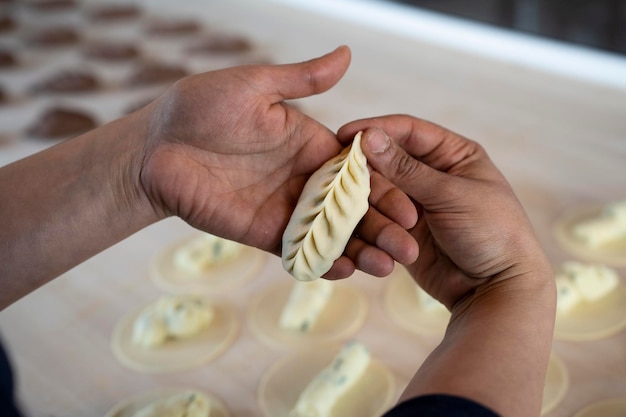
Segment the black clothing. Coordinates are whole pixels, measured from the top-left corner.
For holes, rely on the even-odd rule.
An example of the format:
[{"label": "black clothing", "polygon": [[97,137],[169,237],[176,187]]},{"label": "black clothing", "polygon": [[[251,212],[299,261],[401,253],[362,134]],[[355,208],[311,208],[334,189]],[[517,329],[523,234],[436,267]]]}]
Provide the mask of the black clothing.
[{"label": "black clothing", "polygon": [[14,390],[14,382],[9,360],[0,342],[0,415],[4,417],[22,417],[19,412],[15,403]]},{"label": "black clothing", "polygon": [[487,408],[471,400],[455,396],[438,394],[417,397],[406,401],[399,404],[384,415],[383,417],[499,417],[499,415]]}]

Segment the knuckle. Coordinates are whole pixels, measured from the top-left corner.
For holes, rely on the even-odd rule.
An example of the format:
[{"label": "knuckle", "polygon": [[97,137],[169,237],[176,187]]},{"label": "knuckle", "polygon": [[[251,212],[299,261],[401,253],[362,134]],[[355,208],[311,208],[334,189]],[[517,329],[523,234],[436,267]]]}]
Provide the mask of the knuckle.
[{"label": "knuckle", "polygon": [[419,176],[421,172],[421,164],[416,160],[409,155],[405,153],[395,156],[392,166],[394,171],[392,176],[397,180],[404,181],[409,181]]}]

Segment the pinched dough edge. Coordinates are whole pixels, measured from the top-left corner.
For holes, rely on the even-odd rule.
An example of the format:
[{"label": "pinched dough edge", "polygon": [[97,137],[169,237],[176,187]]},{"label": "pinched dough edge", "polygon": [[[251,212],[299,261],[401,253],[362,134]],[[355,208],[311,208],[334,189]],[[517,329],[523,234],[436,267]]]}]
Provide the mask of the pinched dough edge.
[{"label": "pinched dough edge", "polygon": [[370,176],[367,165],[367,159],[361,148],[361,131],[355,137],[352,144],[344,149],[341,153],[328,161],[313,174],[306,183],[293,213],[283,235],[282,245],[282,261],[284,269],[297,279],[303,281],[310,281],[318,278],[330,270],[334,261],[340,257],[357,225],[366,212],[369,206],[368,198],[370,193]]}]

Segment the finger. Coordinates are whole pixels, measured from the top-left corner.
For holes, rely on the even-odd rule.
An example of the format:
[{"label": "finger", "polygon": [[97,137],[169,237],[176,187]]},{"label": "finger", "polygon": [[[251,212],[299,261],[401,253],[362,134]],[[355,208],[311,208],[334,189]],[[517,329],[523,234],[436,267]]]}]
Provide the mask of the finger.
[{"label": "finger", "polygon": [[345,256],[351,259],[359,270],[371,275],[381,277],[389,275],[393,270],[395,264],[393,259],[389,254],[375,246],[369,244],[355,236],[348,243],[344,252]]},{"label": "finger", "polygon": [[414,262],[418,256],[418,246],[416,241],[408,231],[379,212],[371,206],[363,219],[357,227],[356,232],[363,241],[384,251],[395,260],[402,264],[407,265]]},{"label": "finger", "polygon": [[421,203],[428,210],[431,204],[439,204],[448,192],[454,194],[452,187],[456,185],[457,178],[441,172],[419,161],[409,154],[385,134],[386,133],[379,128],[365,130],[362,139],[362,148],[371,166],[412,198]]},{"label": "finger", "polygon": [[343,279],[351,276],[354,272],[356,267],[354,263],[351,259],[346,256],[342,256],[336,260],[335,260],[330,270],[323,275],[323,278],[331,280]]},{"label": "finger", "polygon": [[477,144],[451,131],[433,123],[406,115],[392,115],[381,117],[359,120],[350,123],[339,129],[337,136],[342,143],[348,141],[359,131],[371,128],[378,128],[384,131],[409,154],[436,169],[442,171],[447,171],[464,159],[470,154],[482,150]]},{"label": "finger", "polygon": [[284,100],[301,98],[324,92],[334,86],[346,72],[351,60],[351,52],[347,46],[341,46],[332,52],[320,57],[300,63],[265,67],[267,70],[263,72],[264,77],[261,82],[261,88],[265,88],[264,93],[274,95],[275,103]]},{"label": "finger", "polygon": [[397,223],[405,229],[410,229],[416,224],[418,216],[415,205],[408,196],[387,179],[375,171],[370,172],[371,190],[369,198],[370,204],[376,208],[381,213],[389,219]]},{"label": "finger", "polygon": [[383,277],[389,275],[393,270],[395,265],[394,260],[389,254],[382,250],[365,242],[357,237],[352,237],[348,243],[343,255],[334,262],[330,270],[323,275],[323,278],[333,280],[343,279],[351,276],[356,268],[368,274],[379,277]]}]

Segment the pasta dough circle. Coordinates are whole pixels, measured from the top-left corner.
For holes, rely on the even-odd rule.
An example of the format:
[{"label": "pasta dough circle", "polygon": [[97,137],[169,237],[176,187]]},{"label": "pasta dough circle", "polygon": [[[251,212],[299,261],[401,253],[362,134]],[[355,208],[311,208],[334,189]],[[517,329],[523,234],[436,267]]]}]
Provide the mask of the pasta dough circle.
[{"label": "pasta dough circle", "polygon": [[169,340],[164,344],[156,348],[150,349],[132,344],[133,323],[143,308],[136,311],[120,320],[113,330],[111,345],[114,354],[120,363],[136,371],[147,373],[165,373],[188,369],[207,363],[216,358],[230,347],[238,334],[240,326],[235,309],[227,304],[211,302],[215,312],[215,316],[210,326],[196,335],[185,339],[175,340]]},{"label": "pasta dough circle", "polygon": [[[164,397],[169,396],[187,391],[190,389],[178,388],[163,388],[133,396],[119,403],[106,413],[104,417],[131,417],[140,409],[151,403]],[[218,398],[211,394],[199,390],[193,389],[195,391],[201,392],[209,398],[211,402],[210,417],[230,417],[230,413],[224,403]]]},{"label": "pasta dough circle", "polygon": [[626,396],[621,398],[615,398],[597,402],[589,405],[585,407],[574,415],[574,417],[613,417],[626,415]]},{"label": "pasta dough circle", "polygon": [[555,325],[554,338],[558,340],[576,341],[593,340],[609,337],[621,331],[626,328],[626,303],[623,302],[626,298],[626,285],[621,281],[619,285],[612,292],[596,302],[590,303],[582,303],[573,307],[571,311],[566,314],[561,314],[557,315]]},{"label": "pasta dough circle", "polygon": [[[258,399],[261,410],[265,417],[287,417],[290,411],[296,403],[300,394],[314,377],[333,360],[340,348],[304,351],[282,359],[275,363],[263,376],[258,391]],[[338,405],[337,415],[344,417],[378,417],[391,406],[396,396],[396,390],[394,377],[385,365],[373,357],[368,368],[357,384],[348,392]]]},{"label": "pasta dough circle", "polygon": [[554,409],[563,399],[569,387],[569,375],[566,367],[562,360],[557,355],[553,353],[550,358],[548,365],[545,384],[544,383],[543,398],[541,412],[542,415],[547,413]]},{"label": "pasta dough circle", "polygon": [[332,265],[342,254],[358,223],[369,209],[370,177],[366,158],[360,146],[362,131],[355,136],[353,143],[338,155],[328,161],[311,176],[305,185],[283,235],[282,242],[282,261],[284,269],[300,281],[307,281],[317,279],[330,270]]},{"label": "pasta dough circle", "polygon": [[441,337],[445,332],[450,316],[449,311],[428,311],[423,308],[417,295],[417,285],[407,271],[402,266],[397,265],[392,274],[387,280],[384,298],[384,306],[387,313],[394,323],[412,332],[426,336]]},{"label": "pasta dough circle", "polygon": [[307,333],[300,333],[280,328],[280,316],[295,283],[293,280],[284,280],[270,286],[264,291],[258,294],[251,302],[248,315],[248,322],[251,330],[261,341],[275,347],[295,347],[326,343],[349,337],[362,327],[367,315],[367,301],[363,294],[346,283],[337,281],[328,303],[315,324]]},{"label": "pasta dough circle", "polygon": [[563,248],[571,254],[591,262],[600,262],[610,266],[621,267],[626,267],[626,239],[609,244],[601,248],[591,248],[585,245],[581,240],[577,239],[573,232],[573,227],[581,222],[595,218],[601,214],[603,210],[602,206],[597,205],[595,206],[578,207],[564,213],[555,223],[553,232],[556,240]]},{"label": "pasta dough circle", "polygon": [[191,236],[174,243],[156,255],[150,265],[150,276],[157,287],[165,291],[176,294],[186,293],[203,294],[215,294],[239,287],[255,278],[266,261],[266,253],[253,247],[244,246],[241,253],[235,258],[216,265],[205,273],[190,277],[189,273],[181,270],[175,266],[174,257],[177,250],[196,237]]}]

